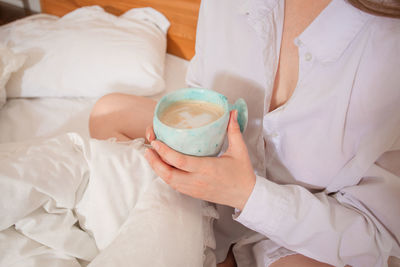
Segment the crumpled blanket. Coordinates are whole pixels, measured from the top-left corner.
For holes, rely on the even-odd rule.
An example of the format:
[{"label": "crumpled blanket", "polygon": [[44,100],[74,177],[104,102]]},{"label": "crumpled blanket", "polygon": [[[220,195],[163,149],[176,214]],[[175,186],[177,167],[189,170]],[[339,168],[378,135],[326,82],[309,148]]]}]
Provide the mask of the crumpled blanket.
[{"label": "crumpled blanket", "polygon": [[219,216],[213,206],[205,202],[178,193],[165,184],[161,178],[157,177],[143,156],[144,151],[143,138],[123,143],[111,140],[103,141],[93,139],[85,140],[77,134],[69,133],[55,138],[18,143],[0,144],[0,266],[181,266],[202,266],[206,262],[210,262],[206,252],[216,247],[212,228],[212,221]]}]

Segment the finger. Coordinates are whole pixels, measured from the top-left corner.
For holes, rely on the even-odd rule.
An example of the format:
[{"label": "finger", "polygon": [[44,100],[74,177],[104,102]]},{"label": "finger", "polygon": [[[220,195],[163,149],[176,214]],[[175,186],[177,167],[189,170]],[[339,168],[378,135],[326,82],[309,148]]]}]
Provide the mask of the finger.
[{"label": "finger", "polygon": [[242,134],[240,130],[240,127],[237,120],[238,112],[237,110],[232,110],[230,114],[230,118],[228,126],[228,139],[229,143],[228,152],[233,153],[243,153],[244,150],[246,150],[246,146],[244,142]]},{"label": "finger", "polygon": [[153,126],[151,125],[147,127],[146,130],[146,135],[145,133],[146,138],[150,144],[155,138],[156,138],[154,133]]},{"label": "finger", "polygon": [[159,177],[160,177],[175,190],[182,191],[182,189],[187,188],[193,179],[189,173],[182,171],[171,166],[165,163],[154,150],[150,149],[146,149],[144,156],[149,163],[152,168]]},{"label": "finger", "polygon": [[206,165],[205,160],[210,158],[203,157],[199,157],[189,156],[178,152],[169,147],[165,144],[159,141],[152,141],[151,144],[154,149],[164,161],[168,163],[178,169],[183,170],[187,172],[196,172],[205,167]]},{"label": "finger", "polygon": [[178,172],[182,172],[179,170],[174,168],[163,161],[156,152],[151,149],[146,149],[144,156],[149,163],[152,168],[156,173],[159,176],[167,183],[170,184],[173,178],[177,173]]}]

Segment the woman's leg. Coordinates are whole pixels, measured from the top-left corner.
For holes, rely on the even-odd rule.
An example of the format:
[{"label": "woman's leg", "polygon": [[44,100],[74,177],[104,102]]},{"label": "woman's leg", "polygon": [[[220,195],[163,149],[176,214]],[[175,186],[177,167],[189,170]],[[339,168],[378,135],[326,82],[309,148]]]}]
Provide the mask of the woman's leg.
[{"label": "woman's leg", "polygon": [[120,141],[126,141],[145,136],[146,127],[152,125],[153,113],[156,103],[157,102],[149,98],[131,95],[117,93],[113,93],[102,97],[95,104],[90,114],[89,125],[90,137],[98,139],[107,139],[113,137]]},{"label": "woman's leg", "polygon": [[231,246],[227,255],[226,259],[222,262],[218,264],[217,263],[217,267],[237,267],[237,266],[232,250],[232,246]]},{"label": "woman's leg", "polygon": [[[331,265],[317,261],[307,257],[300,254],[295,254],[287,256],[281,258],[269,266],[272,267],[326,267],[332,267]],[[232,251],[230,251],[227,256],[226,260],[223,262],[217,265],[217,267],[235,267],[237,266]]]},{"label": "woman's leg", "polygon": [[271,263],[270,267],[294,267],[292,266],[301,267],[332,267],[332,265],[326,264],[307,257],[300,254],[294,254],[287,256],[283,257],[272,264]]}]

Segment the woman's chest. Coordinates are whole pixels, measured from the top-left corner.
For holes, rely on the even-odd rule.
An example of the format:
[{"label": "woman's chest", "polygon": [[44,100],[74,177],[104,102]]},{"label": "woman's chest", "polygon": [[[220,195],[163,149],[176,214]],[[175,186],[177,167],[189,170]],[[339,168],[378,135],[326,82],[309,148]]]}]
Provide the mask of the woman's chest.
[{"label": "woman's chest", "polygon": [[[362,133],[362,129],[356,129],[350,124],[353,114],[349,113],[352,103],[352,91],[354,76],[342,72],[339,67],[334,66],[329,69],[314,67],[298,84],[294,93],[287,103],[272,112],[265,114],[263,120],[263,136],[265,144],[265,165],[267,172],[267,177],[279,183],[297,183],[309,188],[322,189],[328,186],[340,171],[356,152],[357,143]],[[336,80],[340,76],[340,83]]]}]

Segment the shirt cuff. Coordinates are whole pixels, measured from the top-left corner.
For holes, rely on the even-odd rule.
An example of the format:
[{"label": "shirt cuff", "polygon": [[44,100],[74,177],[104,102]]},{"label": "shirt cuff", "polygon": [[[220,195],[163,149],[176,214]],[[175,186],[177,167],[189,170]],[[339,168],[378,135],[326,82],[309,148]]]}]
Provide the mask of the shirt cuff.
[{"label": "shirt cuff", "polygon": [[242,211],[236,210],[232,218],[250,229],[251,229],[264,235],[275,232],[279,226],[283,217],[288,209],[288,201],[285,191],[282,186],[270,181],[263,177],[256,176],[256,182],[252,192]]}]

